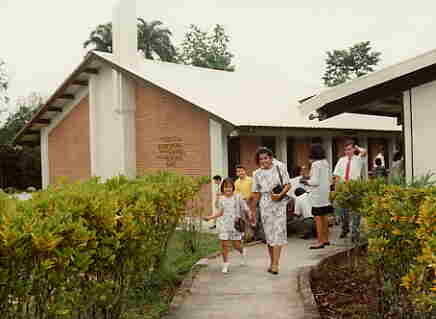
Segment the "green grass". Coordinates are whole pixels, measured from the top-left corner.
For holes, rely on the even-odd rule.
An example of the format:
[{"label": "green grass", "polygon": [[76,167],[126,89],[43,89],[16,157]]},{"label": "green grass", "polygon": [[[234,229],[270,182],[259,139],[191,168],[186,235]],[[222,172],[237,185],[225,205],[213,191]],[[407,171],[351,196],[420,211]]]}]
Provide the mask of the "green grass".
[{"label": "green grass", "polygon": [[[168,250],[164,265],[161,270],[146,281],[143,288],[134,294],[134,298],[135,310],[128,313],[125,317],[129,319],[157,319],[167,312],[170,303],[183,279],[197,261],[203,257],[218,251],[220,249],[218,237],[212,234],[189,233],[185,231],[177,231],[169,243]],[[195,239],[195,247],[194,252],[186,246],[186,241],[193,238]]]}]

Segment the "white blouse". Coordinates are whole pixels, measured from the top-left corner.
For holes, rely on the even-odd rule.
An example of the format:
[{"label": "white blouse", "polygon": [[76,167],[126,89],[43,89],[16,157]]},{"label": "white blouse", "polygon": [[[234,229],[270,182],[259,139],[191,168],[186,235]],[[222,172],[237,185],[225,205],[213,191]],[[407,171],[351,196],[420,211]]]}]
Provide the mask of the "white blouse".
[{"label": "white blouse", "polygon": [[313,162],[311,167],[310,178],[308,181],[309,188],[309,194],[311,201],[313,207],[322,207],[326,206],[331,205],[329,198],[331,182],[331,176],[330,169],[328,161],[324,159],[325,160],[318,160]]}]

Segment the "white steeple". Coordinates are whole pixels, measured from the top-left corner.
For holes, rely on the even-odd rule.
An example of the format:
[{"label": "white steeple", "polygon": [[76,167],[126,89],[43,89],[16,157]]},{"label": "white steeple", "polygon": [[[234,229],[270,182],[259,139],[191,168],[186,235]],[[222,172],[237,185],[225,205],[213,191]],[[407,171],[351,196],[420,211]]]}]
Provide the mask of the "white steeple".
[{"label": "white steeple", "polygon": [[115,58],[121,65],[135,70],[138,62],[137,25],[136,0],[119,0],[114,9],[113,14],[113,53]]}]

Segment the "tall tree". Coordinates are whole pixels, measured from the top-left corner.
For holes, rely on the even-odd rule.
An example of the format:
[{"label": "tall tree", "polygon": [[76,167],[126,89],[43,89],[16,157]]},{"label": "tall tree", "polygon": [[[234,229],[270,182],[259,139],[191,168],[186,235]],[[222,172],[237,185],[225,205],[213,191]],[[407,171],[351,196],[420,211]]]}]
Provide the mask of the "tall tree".
[{"label": "tall tree", "polygon": [[[147,59],[151,59],[158,58],[164,61],[173,61],[176,55],[176,51],[171,40],[172,34],[170,30],[162,27],[163,23],[157,20],[147,23],[143,18],[138,18],[138,50],[142,52]],[[91,33],[88,39],[84,43],[84,48],[92,47],[95,50],[111,53],[113,51],[112,32],[112,23],[109,23],[100,25],[94,30]]]},{"label": "tall tree", "polygon": [[9,78],[8,73],[6,69],[6,63],[2,60],[0,58],[0,112],[2,112],[7,105],[9,101],[9,97],[7,93],[8,85],[9,87]]},{"label": "tall tree", "polygon": [[326,61],[326,70],[322,79],[327,87],[332,87],[344,83],[349,80],[362,76],[374,71],[374,67],[379,63],[381,54],[380,52],[372,51],[370,41],[358,43],[348,49],[328,51]]},{"label": "tall tree", "polygon": [[26,125],[35,112],[43,103],[43,99],[40,95],[36,93],[32,93],[27,97],[22,97],[17,100],[17,107],[15,112],[11,112],[0,129],[0,145],[7,144],[11,143],[16,134]]},{"label": "tall tree", "polygon": [[176,54],[176,50],[171,41],[172,33],[168,28],[162,28],[163,23],[157,20],[147,23],[143,18],[138,18],[138,46],[139,50],[143,52],[145,58],[149,59],[153,59],[157,55],[161,60],[171,62],[175,60]]},{"label": "tall tree", "polygon": [[211,33],[203,31],[196,25],[191,25],[180,47],[178,55],[178,61],[185,64],[201,67],[229,71],[234,71],[235,68],[232,64],[232,59],[234,55],[230,53],[228,47],[230,40],[229,36],[226,34],[223,26],[217,24],[214,28]]},{"label": "tall tree", "polygon": [[95,30],[92,31],[88,39],[83,44],[84,48],[89,48],[87,47],[92,46],[94,50],[111,53],[112,51],[112,23],[107,23],[105,24],[101,24],[97,26]]}]

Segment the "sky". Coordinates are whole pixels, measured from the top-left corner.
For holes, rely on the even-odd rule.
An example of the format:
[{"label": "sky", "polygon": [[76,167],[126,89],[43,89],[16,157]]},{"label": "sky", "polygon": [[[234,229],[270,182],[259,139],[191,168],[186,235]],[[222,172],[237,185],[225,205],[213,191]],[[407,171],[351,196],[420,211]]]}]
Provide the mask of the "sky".
[{"label": "sky", "polygon": [[[345,48],[362,41],[371,41],[375,50],[382,52],[382,60],[378,68],[387,66],[436,48],[436,20],[434,16],[436,9],[436,2],[425,0],[406,1],[380,0],[353,1],[335,0],[331,1],[311,0],[300,1],[278,0],[265,1],[251,0],[180,0],[138,1],[138,15],[148,21],[161,20],[174,34],[174,43],[179,44],[190,24],[196,24],[205,29],[210,29],[215,24],[222,24],[231,38],[231,50],[235,55],[236,72],[247,72],[256,77],[279,77],[290,81],[290,90],[295,90],[295,96],[305,97],[310,90],[317,91],[322,87],[321,78],[324,70],[326,51]],[[0,58],[6,61],[10,75],[10,85],[9,94],[13,100],[36,91],[48,97],[82,60],[86,52],[82,44],[97,25],[111,20],[113,6],[119,0],[0,0]]]}]

